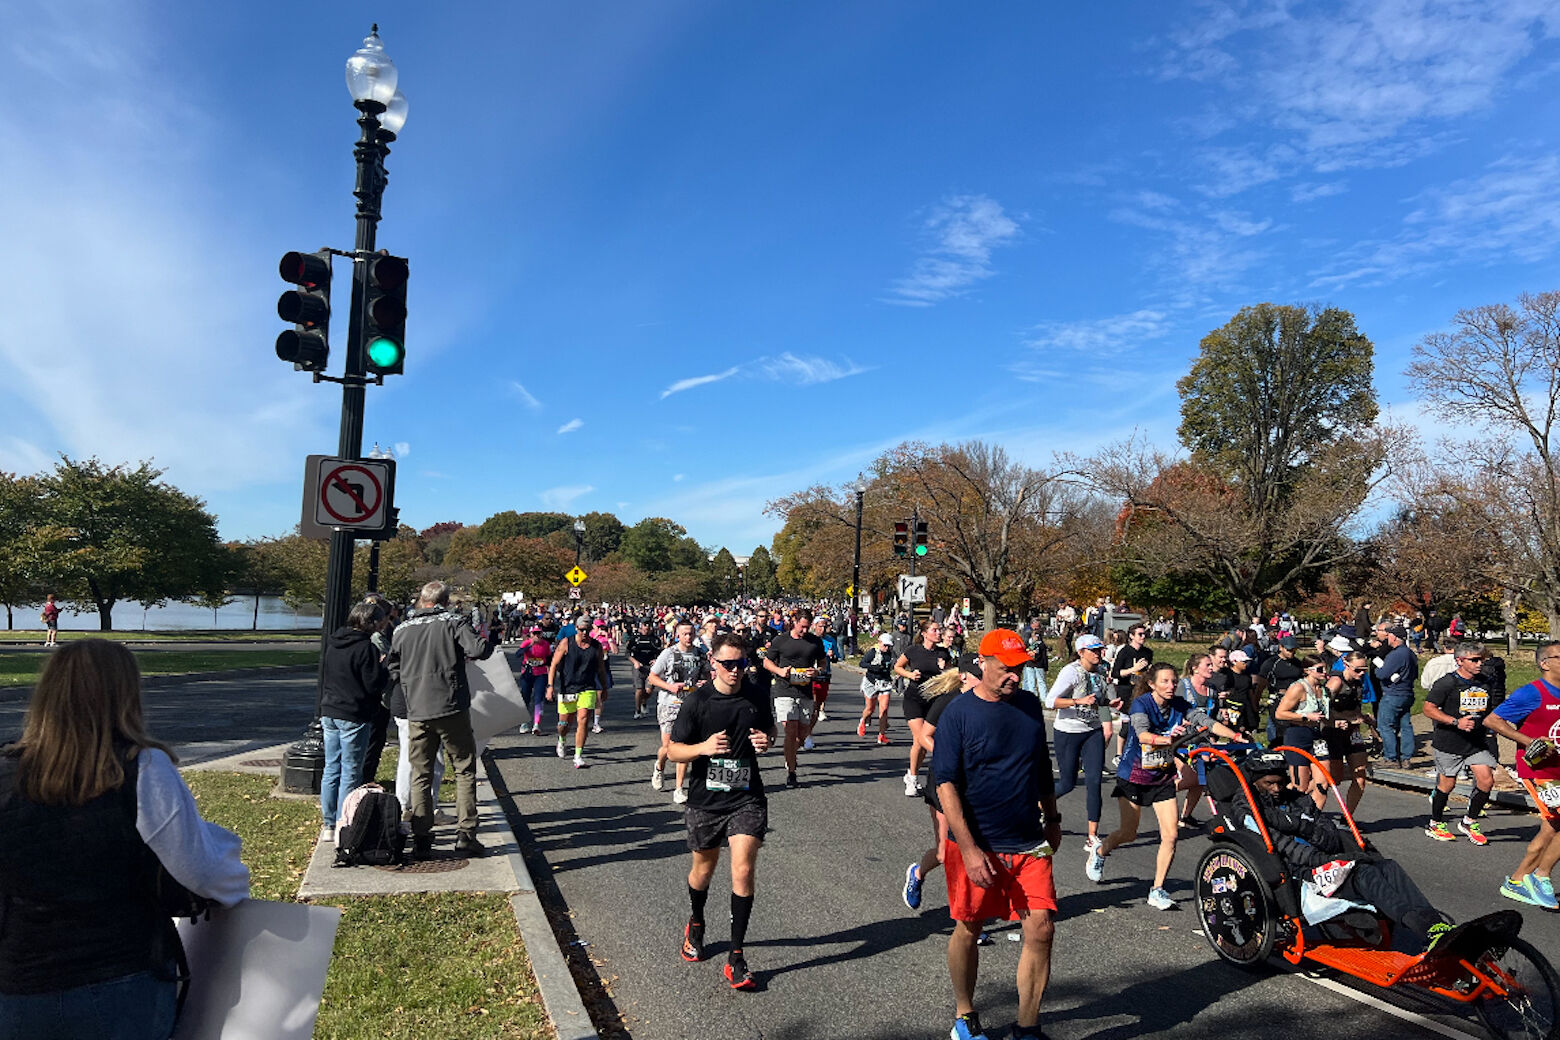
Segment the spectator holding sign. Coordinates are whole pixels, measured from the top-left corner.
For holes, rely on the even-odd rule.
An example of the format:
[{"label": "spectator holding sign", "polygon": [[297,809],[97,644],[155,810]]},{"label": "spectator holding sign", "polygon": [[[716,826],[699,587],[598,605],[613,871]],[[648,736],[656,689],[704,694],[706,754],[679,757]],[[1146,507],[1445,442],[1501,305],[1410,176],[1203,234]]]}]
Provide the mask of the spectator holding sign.
[{"label": "spectator holding sign", "polygon": [[134,656],[118,643],[94,639],[69,644],[47,662],[28,708],[22,740],[0,751],[0,1006],[0,1040],[101,1037],[167,1040],[175,1024],[180,943],[160,896],[179,887],[227,907],[248,898],[249,872],[240,860],[238,836],[204,820],[167,747],[147,735],[142,720],[139,671]]}]

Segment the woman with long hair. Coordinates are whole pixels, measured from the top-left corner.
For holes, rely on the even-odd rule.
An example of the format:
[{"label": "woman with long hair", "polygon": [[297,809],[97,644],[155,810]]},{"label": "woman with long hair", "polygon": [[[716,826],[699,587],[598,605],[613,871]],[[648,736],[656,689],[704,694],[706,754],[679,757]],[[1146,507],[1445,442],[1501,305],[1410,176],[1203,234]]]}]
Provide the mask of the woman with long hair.
[{"label": "woman with long hair", "polygon": [[1167,662],[1157,662],[1138,678],[1140,693],[1129,706],[1127,748],[1118,767],[1114,793],[1120,813],[1120,827],[1101,841],[1089,855],[1086,873],[1091,882],[1102,882],[1105,860],[1114,849],[1136,840],[1143,807],[1152,807],[1159,827],[1159,844],[1155,873],[1147,904],[1159,910],[1175,909],[1176,903],[1163,886],[1175,854],[1178,835],[1176,789],[1178,760],[1168,747],[1190,729],[1211,727],[1212,732],[1230,739],[1242,739],[1240,734],[1209,717],[1204,710],[1179,696],[1176,669]]},{"label": "woman with long hair", "polygon": [[[913,732],[913,738],[920,746],[929,761],[933,751],[936,726],[942,712],[958,695],[974,686],[980,677],[958,667],[952,667],[921,683],[920,690],[927,712]],[[921,795],[929,808],[935,844],[927,849],[919,860],[907,866],[903,896],[904,901],[911,910],[919,910],[922,901],[921,892],[926,876],[943,863],[943,852],[948,838],[948,824],[940,805],[935,783],[927,783]]]},{"label": "woman with long hair", "polygon": [[320,789],[323,824],[320,841],[334,842],[347,796],[366,780],[364,767],[381,698],[389,682],[389,674],[371,637],[381,627],[385,615],[377,603],[363,600],[353,606],[344,625],[331,634],[322,657],[320,710],[325,756]]},{"label": "woman with long hair", "polygon": [[[1329,757],[1321,734],[1330,713],[1330,694],[1326,680],[1330,670],[1327,664],[1317,656],[1308,655],[1298,659],[1297,663],[1302,670],[1302,676],[1287,689],[1275,709],[1274,718],[1284,727],[1282,737],[1284,745],[1310,750],[1319,758]],[[1325,806],[1326,792],[1317,788],[1309,760],[1294,752],[1284,752],[1291,767],[1293,784],[1298,790],[1309,793],[1318,807]]]},{"label": "woman with long hair", "polygon": [[0,750],[0,995],[0,1040],[62,1040],[85,1037],[167,1040],[175,1025],[180,946],[159,893],[169,891],[167,878],[196,895],[229,907],[248,897],[249,872],[240,860],[238,836],[203,819],[166,746],[149,736],[143,724],[138,666],[132,654],[119,643],[92,639],[66,644],[47,661],[29,704],[21,741]]}]

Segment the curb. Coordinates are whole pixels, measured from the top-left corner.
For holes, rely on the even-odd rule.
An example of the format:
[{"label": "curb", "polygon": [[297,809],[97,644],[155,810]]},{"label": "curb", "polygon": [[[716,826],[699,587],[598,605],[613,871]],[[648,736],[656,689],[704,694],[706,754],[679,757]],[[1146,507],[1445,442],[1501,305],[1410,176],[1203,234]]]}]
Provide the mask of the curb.
[{"label": "curb", "polygon": [[[311,674],[318,671],[318,665],[275,665],[202,672],[182,673],[142,678],[141,686],[143,693],[194,680],[220,680],[251,677],[280,677]],[[30,699],[33,686],[0,686],[0,702]]]},{"label": "curb", "polygon": [[[1428,777],[1398,770],[1385,771],[1377,769],[1368,779],[1368,783],[1400,789],[1428,792],[1434,789],[1436,783]],[[1520,810],[1527,810],[1531,807],[1525,795],[1519,791],[1493,790],[1489,799],[1491,803]],[[1458,783],[1451,793],[1468,799],[1474,789],[1470,783]]]},{"label": "curb", "polygon": [[[510,904],[531,964],[533,974],[558,1040],[596,1040],[598,1033],[588,1012],[558,940],[539,898],[534,881],[524,862],[523,854],[517,851],[509,857],[519,890],[510,897]],[[493,787],[495,799],[504,804],[518,817],[520,813],[512,795],[491,758],[491,751],[483,755],[485,770]]]}]

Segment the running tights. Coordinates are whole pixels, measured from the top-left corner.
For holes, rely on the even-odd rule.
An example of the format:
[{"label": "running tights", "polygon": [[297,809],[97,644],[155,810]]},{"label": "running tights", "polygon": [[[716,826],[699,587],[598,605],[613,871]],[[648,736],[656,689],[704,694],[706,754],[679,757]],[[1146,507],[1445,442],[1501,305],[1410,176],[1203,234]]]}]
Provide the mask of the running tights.
[{"label": "running tights", "polygon": [[1099,824],[1102,806],[1101,788],[1105,746],[1103,730],[1095,729],[1085,733],[1076,733],[1057,730],[1053,734],[1057,765],[1055,793],[1058,800],[1077,785],[1078,771],[1082,766],[1086,791],[1087,818],[1089,822]]}]

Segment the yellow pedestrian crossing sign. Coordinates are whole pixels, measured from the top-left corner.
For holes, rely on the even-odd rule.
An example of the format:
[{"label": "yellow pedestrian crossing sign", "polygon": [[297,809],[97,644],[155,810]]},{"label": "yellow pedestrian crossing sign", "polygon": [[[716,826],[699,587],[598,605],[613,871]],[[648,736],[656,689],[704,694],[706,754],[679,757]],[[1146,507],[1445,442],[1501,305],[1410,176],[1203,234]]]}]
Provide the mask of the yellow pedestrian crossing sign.
[{"label": "yellow pedestrian crossing sign", "polygon": [[588,576],[577,564],[570,571],[565,574],[565,578],[574,586],[578,586],[586,580]]},{"label": "yellow pedestrian crossing sign", "polygon": [[854,595],[855,590],[853,585],[847,585],[846,593],[848,597]]}]

